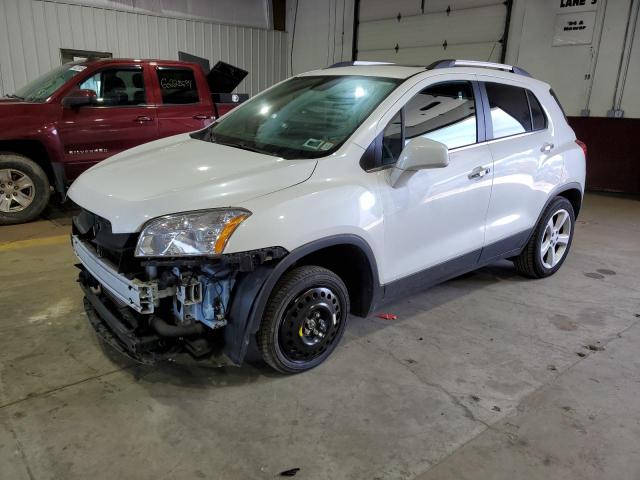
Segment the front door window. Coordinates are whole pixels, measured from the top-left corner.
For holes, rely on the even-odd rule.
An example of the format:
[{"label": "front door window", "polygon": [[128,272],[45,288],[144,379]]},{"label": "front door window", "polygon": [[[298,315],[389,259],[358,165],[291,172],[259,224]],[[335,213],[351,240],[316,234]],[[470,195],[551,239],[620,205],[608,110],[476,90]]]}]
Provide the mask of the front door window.
[{"label": "front door window", "polygon": [[86,89],[95,91],[97,96],[98,106],[122,106],[141,105],[146,103],[146,91],[144,82],[143,71],[140,69],[124,69],[111,68],[102,70],[90,77],[84,80],[79,86],[80,89]]}]

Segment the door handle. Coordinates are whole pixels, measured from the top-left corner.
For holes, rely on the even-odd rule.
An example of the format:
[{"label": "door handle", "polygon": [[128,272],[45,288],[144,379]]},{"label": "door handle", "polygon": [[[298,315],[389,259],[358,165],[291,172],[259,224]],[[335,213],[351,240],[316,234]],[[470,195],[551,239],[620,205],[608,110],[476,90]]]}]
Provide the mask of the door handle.
[{"label": "door handle", "polygon": [[147,116],[139,116],[134,120],[137,122],[141,123],[146,122],[150,122],[154,120],[151,117]]},{"label": "door handle", "polygon": [[193,115],[192,119],[202,120],[206,120],[212,118],[212,116],[211,115],[201,114],[200,114]]},{"label": "door handle", "polygon": [[544,153],[549,152],[554,148],[554,144],[552,143],[546,142],[541,146],[540,151]]},{"label": "door handle", "polygon": [[491,172],[489,167],[477,166],[479,167],[474,168],[468,176],[469,179],[475,179],[482,178]]}]

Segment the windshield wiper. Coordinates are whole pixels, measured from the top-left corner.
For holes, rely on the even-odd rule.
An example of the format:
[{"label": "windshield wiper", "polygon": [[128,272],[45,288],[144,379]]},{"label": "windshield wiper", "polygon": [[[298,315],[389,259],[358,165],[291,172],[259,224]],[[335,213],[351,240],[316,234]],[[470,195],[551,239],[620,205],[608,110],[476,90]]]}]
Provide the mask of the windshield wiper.
[{"label": "windshield wiper", "polygon": [[212,136],[211,141],[214,143],[231,147],[234,147],[258,153],[264,154],[268,152],[266,152],[262,150],[247,145],[247,144],[240,142],[239,143],[233,142],[225,142],[218,140],[214,139],[216,138]]},{"label": "windshield wiper", "polygon": [[9,94],[5,96],[8,98],[13,98],[21,100],[24,100],[24,98],[14,94]]}]

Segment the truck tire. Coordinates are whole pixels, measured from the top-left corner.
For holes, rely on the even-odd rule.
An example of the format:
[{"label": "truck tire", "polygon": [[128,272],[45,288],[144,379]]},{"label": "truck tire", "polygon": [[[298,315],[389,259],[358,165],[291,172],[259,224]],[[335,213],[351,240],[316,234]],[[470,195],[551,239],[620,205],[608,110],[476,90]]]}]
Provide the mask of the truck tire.
[{"label": "truck tire", "polygon": [[556,197],[548,206],[541,217],[529,241],[522,252],[517,257],[513,258],[514,266],[519,273],[527,277],[536,279],[547,277],[555,273],[562,265],[566,259],[572,242],[575,222],[575,215],[571,202],[563,197]]},{"label": "truck tire", "polygon": [[23,223],[31,221],[39,215],[47,205],[50,197],[50,185],[47,175],[40,166],[30,159],[22,155],[8,152],[0,152],[0,225],[6,225]]},{"label": "truck tire", "polygon": [[301,266],[286,273],[275,286],[268,301],[257,337],[257,344],[266,363],[279,372],[288,374],[302,372],[313,368],[323,362],[335,348],[343,335],[349,310],[349,298],[347,288],[341,279],[330,270],[317,266]]}]

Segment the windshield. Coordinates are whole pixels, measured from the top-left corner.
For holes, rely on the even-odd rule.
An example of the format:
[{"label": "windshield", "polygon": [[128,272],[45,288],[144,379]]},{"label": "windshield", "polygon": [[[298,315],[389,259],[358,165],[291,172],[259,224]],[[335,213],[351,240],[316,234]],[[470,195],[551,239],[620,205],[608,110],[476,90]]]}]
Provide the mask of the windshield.
[{"label": "windshield", "polygon": [[53,94],[54,92],[68,81],[86,68],[85,66],[74,63],[69,63],[60,66],[39,77],[16,91],[14,95],[9,95],[12,97],[34,102],[43,102]]},{"label": "windshield", "polygon": [[250,102],[240,106],[202,133],[202,139],[287,158],[312,158],[326,155],[337,149],[400,82],[396,79],[360,76],[304,76],[290,79],[256,97]]}]

